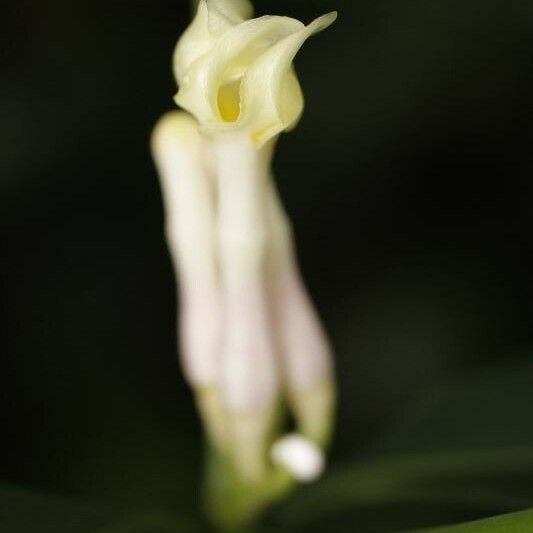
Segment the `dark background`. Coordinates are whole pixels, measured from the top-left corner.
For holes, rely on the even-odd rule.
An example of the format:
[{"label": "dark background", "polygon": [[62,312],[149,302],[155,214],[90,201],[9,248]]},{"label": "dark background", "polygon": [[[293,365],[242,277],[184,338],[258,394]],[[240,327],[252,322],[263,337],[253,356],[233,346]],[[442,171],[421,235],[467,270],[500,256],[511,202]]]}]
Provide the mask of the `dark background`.
[{"label": "dark background", "polygon": [[[257,13],[287,14],[306,21],[335,8],[340,18],[331,29],[307,42],[296,63],[308,105],[299,127],[281,140],[275,163],[280,188],[296,229],[303,272],[336,347],[341,397],[337,436],[332,454],[333,469],[380,455],[532,445],[533,369],[532,195],[533,155],[533,8],[530,1],[418,0],[257,0]],[[173,47],[189,18],[187,1],[14,0],[4,5],[0,81],[0,244],[1,248],[0,431],[6,450],[0,457],[1,483],[119,506],[163,507],[195,515],[199,506],[203,440],[191,397],[177,366],[174,327],[175,283],[163,236],[161,197],[148,146],[150,130],[160,115],[173,107],[174,84],[169,63]],[[489,514],[489,509],[467,506],[458,512],[411,510],[395,523],[421,525]],[[373,521],[361,510],[361,531]]]}]

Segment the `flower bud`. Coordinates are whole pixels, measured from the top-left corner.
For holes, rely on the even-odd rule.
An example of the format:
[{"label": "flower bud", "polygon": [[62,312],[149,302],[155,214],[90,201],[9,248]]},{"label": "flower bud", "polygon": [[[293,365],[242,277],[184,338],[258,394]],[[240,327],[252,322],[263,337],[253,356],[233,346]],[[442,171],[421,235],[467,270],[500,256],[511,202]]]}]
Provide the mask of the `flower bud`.
[{"label": "flower bud", "polygon": [[197,399],[209,432],[215,441],[221,442],[223,438],[221,404],[218,391],[219,381],[219,355],[221,315],[218,274],[218,261],[216,256],[214,186],[208,164],[208,150],[205,140],[200,136],[196,122],[188,113],[174,112],[164,116],[155,127],[152,139],[152,150],[160,178],[165,208],[165,224],[167,241],[179,282],[180,317],[179,340],[181,358],[185,376],[197,393]]},{"label": "flower bud", "polygon": [[268,197],[268,222],[270,230],[269,265],[269,274],[273,305],[274,325],[278,341],[279,359],[288,402],[292,410],[300,432],[307,437],[322,446],[326,446],[330,438],[335,398],[332,349],[320,320],[306,289],[297,264],[291,224],[283,209],[274,184],[271,185]]},{"label": "flower bud", "polygon": [[323,472],[325,465],[324,455],[319,447],[309,440],[298,434],[293,434],[284,436],[273,445],[271,452],[272,462],[277,465],[282,466],[290,472],[294,478],[301,482],[306,483],[316,480]]}]

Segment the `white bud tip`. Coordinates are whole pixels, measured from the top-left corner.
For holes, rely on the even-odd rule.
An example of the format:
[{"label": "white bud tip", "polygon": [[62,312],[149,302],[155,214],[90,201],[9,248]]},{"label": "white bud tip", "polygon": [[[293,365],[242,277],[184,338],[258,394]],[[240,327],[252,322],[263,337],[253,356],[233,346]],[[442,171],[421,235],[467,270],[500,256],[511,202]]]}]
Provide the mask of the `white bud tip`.
[{"label": "white bud tip", "polygon": [[325,466],[325,460],[323,452],[318,446],[308,439],[298,434],[292,434],[284,437],[275,442],[271,449],[271,459],[274,464],[281,466],[287,469],[292,476],[299,482],[305,483],[314,481],[320,477],[324,470]]}]

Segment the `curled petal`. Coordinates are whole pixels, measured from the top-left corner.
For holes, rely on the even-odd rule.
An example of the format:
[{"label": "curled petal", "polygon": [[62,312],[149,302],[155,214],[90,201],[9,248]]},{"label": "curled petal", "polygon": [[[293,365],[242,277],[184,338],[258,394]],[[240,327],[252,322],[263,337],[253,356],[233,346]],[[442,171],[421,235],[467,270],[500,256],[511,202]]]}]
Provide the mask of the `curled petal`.
[{"label": "curled petal", "polygon": [[299,21],[285,17],[264,16],[258,19],[253,19],[233,27],[217,39],[216,46],[207,54],[192,65],[183,79],[176,100],[179,105],[194,114],[202,125],[216,129],[234,129],[238,127],[241,104],[240,85],[243,77],[251,66],[272,44],[300,30],[303,26]]},{"label": "curled petal", "polygon": [[253,15],[253,8],[249,0],[200,0],[196,15],[189,26],[180,38],[174,51],[173,60],[173,67],[174,75],[180,86],[184,83],[185,74],[192,64],[213,49],[219,37],[234,26],[239,24]]},{"label": "curled petal", "polygon": [[237,3],[231,9],[228,1],[202,1],[200,5],[196,18],[177,45],[174,58],[175,73],[180,88],[175,100],[180,106],[194,115],[206,131],[245,131],[257,149],[279,133],[292,127],[297,121],[303,109],[304,102],[302,92],[292,65],[294,57],[305,41],[312,35],[326,28],[337,18],[335,12],[320,17],[307,26],[290,17],[268,16],[243,21],[243,16],[250,13],[245,4]]},{"label": "curled petal", "polygon": [[206,0],[200,1],[196,15],[191,23],[180,38],[174,50],[173,59],[173,73],[180,87],[184,82],[185,74],[192,64],[210,51],[216,42],[217,36],[209,29],[209,14]]},{"label": "curled petal", "polygon": [[241,123],[250,125],[252,140],[257,147],[261,146],[277,134],[295,125],[303,110],[304,101],[298,81],[291,66],[295,56],[307,39],[313,35],[325,29],[335,21],[337,16],[336,11],[320,17],[307,26],[279,41],[257,60],[246,74],[243,81],[241,104]]}]

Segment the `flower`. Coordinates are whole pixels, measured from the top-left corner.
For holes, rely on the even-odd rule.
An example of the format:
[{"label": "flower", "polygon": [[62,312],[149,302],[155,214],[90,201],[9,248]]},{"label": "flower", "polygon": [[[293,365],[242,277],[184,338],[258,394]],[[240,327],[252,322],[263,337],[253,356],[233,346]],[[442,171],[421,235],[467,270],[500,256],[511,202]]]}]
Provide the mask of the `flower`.
[{"label": "flower", "polygon": [[[323,459],[320,449],[325,447],[330,437],[335,394],[331,347],[298,270],[290,222],[283,209],[272,175],[271,162],[277,135],[295,125],[303,110],[303,95],[291,61],[307,38],[330,25],[336,19],[336,12],[318,18],[307,26],[292,18],[272,16],[249,19],[253,10],[248,0],[201,0],[194,20],[178,42],[174,55],[174,71],[180,88],[175,101],[185,110],[168,114],[156,126],[152,140],[152,149],[160,177],[165,205],[167,239],[180,285],[180,348],[185,374],[194,391],[211,442],[220,452],[231,457],[240,476],[253,484],[261,483],[273,468],[269,461],[269,447],[277,441],[272,450],[274,468],[285,468],[295,479],[310,480],[322,471]],[[300,435],[281,440],[275,430],[280,400],[291,408]]]},{"label": "flower", "polygon": [[177,104],[195,116],[201,125],[208,131],[246,131],[256,147],[260,147],[281,132],[294,126],[302,113],[304,104],[302,92],[292,64],[295,55],[308,38],[332,24],[337,16],[336,11],[320,17],[307,26],[294,18],[275,16],[265,16],[249,20],[244,18],[251,13],[248,2],[215,1],[201,0],[197,14],[191,25],[178,42],[174,55],[174,72],[180,89],[175,98]]}]

